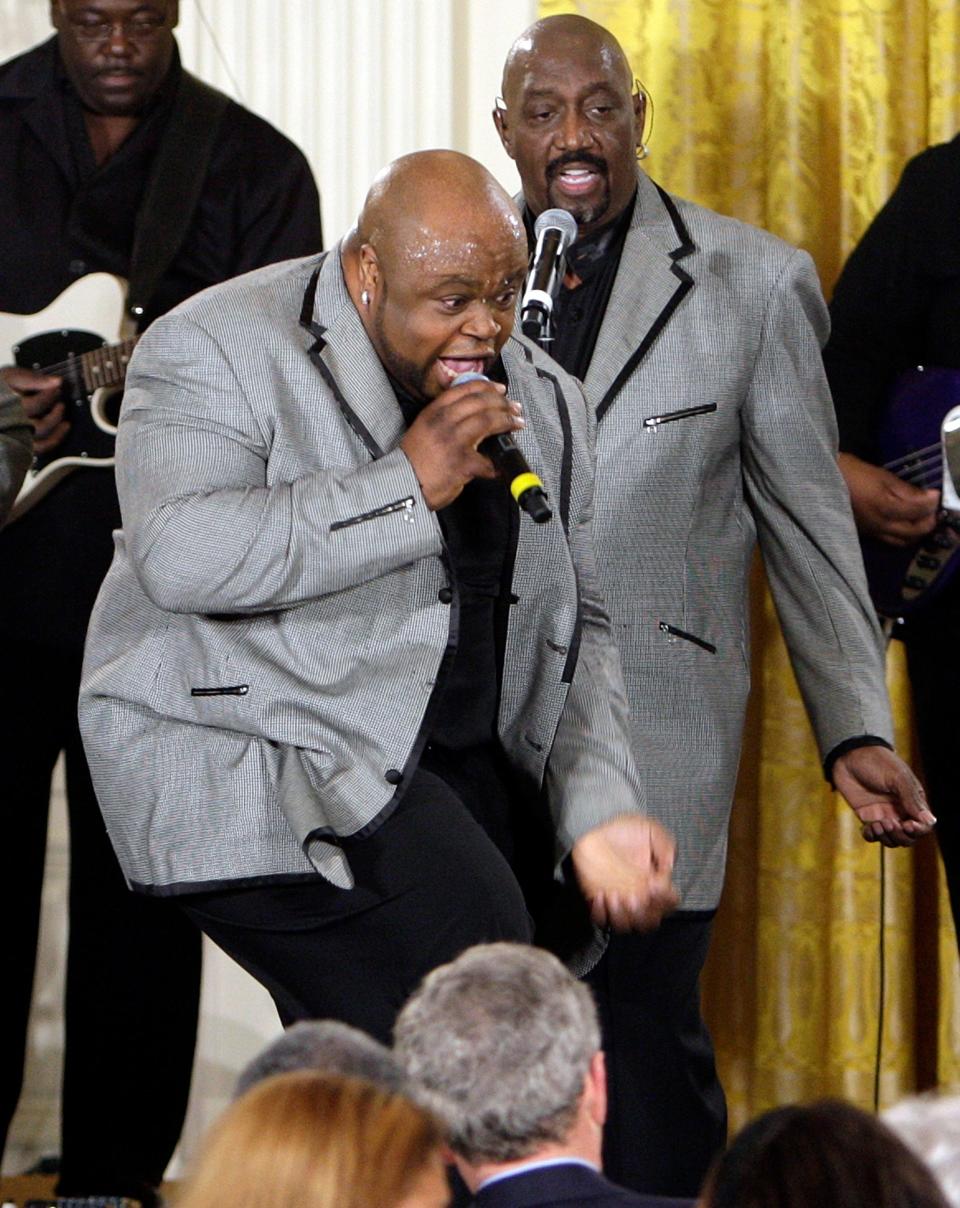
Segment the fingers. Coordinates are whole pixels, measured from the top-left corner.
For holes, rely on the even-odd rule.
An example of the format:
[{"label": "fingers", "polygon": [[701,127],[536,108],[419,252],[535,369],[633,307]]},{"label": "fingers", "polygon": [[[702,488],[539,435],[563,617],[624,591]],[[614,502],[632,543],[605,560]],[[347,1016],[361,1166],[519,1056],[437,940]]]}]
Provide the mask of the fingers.
[{"label": "fingers", "polygon": [[931,532],[936,525],[940,500],[939,491],[921,489],[899,478],[881,467],[872,465],[849,454],[840,454],[839,464],[849,487],[854,512],[858,526],[863,532],[897,546],[912,544]]},{"label": "fingers", "polygon": [[19,367],[4,367],[0,372],[6,384],[20,395],[23,408],[34,429],[34,451],[42,454],[57,446],[63,439],[70,427],[65,418],[65,406],[60,400],[62,378],[44,375]]},{"label": "fingers", "polygon": [[42,454],[56,447],[64,438],[70,429],[70,425],[64,418],[64,407],[63,403],[58,403],[41,419],[32,421],[34,429],[34,449],[36,453]]},{"label": "fingers", "polygon": [[473,478],[496,478],[496,471],[491,460],[478,451],[478,447],[487,437],[522,429],[525,425],[520,405],[505,397],[505,386],[487,381],[473,381],[447,390],[422,410],[401,441],[401,447],[413,466],[428,506],[435,510],[447,506]]},{"label": "fingers", "polygon": [[616,890],[600,891],[590,899],[590,913],[592,921],[599,926],[607,926],[618,932],[647,931],[656,928],[664,916],[676,909],[680,897],[668,880],[653,879],[643,892],[623,893]]}]

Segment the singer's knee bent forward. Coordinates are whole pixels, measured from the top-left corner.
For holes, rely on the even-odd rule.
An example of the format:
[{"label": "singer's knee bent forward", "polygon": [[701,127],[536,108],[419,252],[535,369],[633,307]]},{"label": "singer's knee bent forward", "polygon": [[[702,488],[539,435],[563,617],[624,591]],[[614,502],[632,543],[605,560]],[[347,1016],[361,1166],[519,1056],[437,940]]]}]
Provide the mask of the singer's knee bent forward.
[{"label": "singer's knee bent forward", "polygon": [[301,1018],[338,1018],[362,1028],[388,1044],[395,1015],[424,975],[474,943],[498,940],[529,941],[533,932],[518,882],[504,855],[458,794],[434,773],[419,769],[395,812],[372,836],[343,844],[356,882],[353,890],[340,890],[322,879],[185,896],[181,901],[188,914],[210,937],[270,991],[284,1025]]}]

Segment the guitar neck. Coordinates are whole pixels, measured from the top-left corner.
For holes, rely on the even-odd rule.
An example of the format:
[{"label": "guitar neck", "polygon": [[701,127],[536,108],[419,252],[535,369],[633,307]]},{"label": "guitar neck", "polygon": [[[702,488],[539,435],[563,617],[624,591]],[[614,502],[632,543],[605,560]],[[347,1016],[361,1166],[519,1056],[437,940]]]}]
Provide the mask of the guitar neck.
[{"label": "guitar neck", "polygon": [[106,345],[82,354],[76,358],[85,389],[88,394],[101,387],[120,386],[124,381],[129,360],[136,342],[136,336],[117,343]]}]

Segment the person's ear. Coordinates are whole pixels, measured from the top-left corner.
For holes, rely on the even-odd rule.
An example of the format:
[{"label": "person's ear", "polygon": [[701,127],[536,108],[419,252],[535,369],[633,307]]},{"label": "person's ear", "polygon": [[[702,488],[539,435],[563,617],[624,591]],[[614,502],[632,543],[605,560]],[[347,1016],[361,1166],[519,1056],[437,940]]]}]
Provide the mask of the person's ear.
[{"label": "person's ear", "polygon": [[493,121],[505,151],[511,159],[515,158],[512,146],[512,137],[508,121],[506,107],[498,100],[492,112]]},{"label": "person's ear", "polygon": [[371,244],[366,243],[361,246],[358,256],[358,272],[361,295],[361,303],[367,308],[375,298],[382,279],[379,261],[375,248]]},{"label": "person's ear", "polygon": [[591,1059],[585,1079],[585,1090],[591,1118],[601,1129],[606,1121],[608,1099],[606,1066],[605,1061],[605,1056],[602,1050],[598,1050]]},{"label": "person's ear", "polygon": [[634,111],[635,139],[637,148],[643,147],[643,136],[646,123],[647,105],[648,97],[641,85],[636,93],[632,97]]}]

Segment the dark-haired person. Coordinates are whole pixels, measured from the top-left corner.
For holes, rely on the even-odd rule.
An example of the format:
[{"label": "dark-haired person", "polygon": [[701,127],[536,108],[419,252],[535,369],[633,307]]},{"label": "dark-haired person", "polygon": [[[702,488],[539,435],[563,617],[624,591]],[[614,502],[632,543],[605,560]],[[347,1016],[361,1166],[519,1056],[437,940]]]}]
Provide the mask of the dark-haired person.
[{"label": "dark-haired person", "polygon": [[[5,669],[16,690],[4,692],[0,712],[0,751],[4,772],[2,881],[16,907],[6,924],[5,1025],[0,1046],[0,1148],[19,1096],[35,957],[51,772],[60,752],[65,752],[70,831],[69,945],[67,958],[60,1194],[123,1194],[149,1201],[178,1139],[189,1087],[198,1002],[199,935],[174,909],[129,894],[105,834],[76,728],[76,706],[83,642],[90,610],[113,551],[112,533],[120,521],[112,468],[75,470],[0,534],[0,628],[20,635]],[[5,205],[0,231],[0,311],[33,315],[90,274],[104,273],[143,282],[139,329],[191,294],[248,269],[321,248],[318,194],[303,154],[262,119],[202,86],[181,69],[173,31],[179,14],[176,0],[51,0],[55,37],[0,66],[0,189]],[[7,365],[0,373],[32,419],[37,453],[56,457],[68,452],[82,416],[61,398],[61,377]],[[94,317],[71,312],[68,327],[97,330]],[[0,366],[10,358],[10,349],[0,349]]]},{"label": "dark-haired person", "polygon": [[[864,536],[895,550],[917,549],[936,527],[941,506],[939,449],[924,449],[921,459],[903,457],[899,474],[883,467],[881,432],[888,403],[896,389],[926,393],[919,368],[944,384],[940,404],[927,415],[919,396],[906,402],[936,430],[960,395],[960,144],[959,135],[950,142],[929,147],[906,163],[896,188],[873,219],[841,271],[830,306],[831,336],[824,350],[824,361],[835,405],[840,435],[840,466],[847,483],[859,529]],[[956,809],[957,777],[953,754],[959,733],[955,695],[960,676],[960,588],[955,578],[894,630],[905,646],[925,784],[938,818],[937,839],[945,869],[955,927],[960,928],[960,811]],[[919,433],[904,446],[904,455],[929,443]]]},{"label": "dark-haired person", "polygon": [[700,1202],[702,1208],[810,1208],[814,1205],[836,1208],[950,1208],[930,1169],[884,1124],[871,1115],[847,1103],[829,1100],[808,1105],[780,1107],[765,1113],[743,1128],[708,1176]]}]

